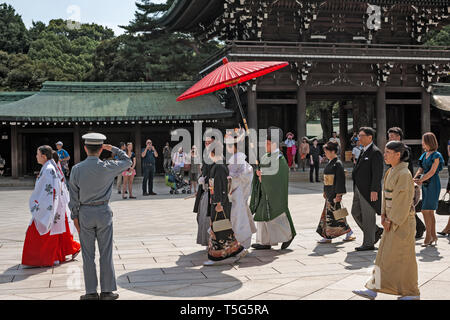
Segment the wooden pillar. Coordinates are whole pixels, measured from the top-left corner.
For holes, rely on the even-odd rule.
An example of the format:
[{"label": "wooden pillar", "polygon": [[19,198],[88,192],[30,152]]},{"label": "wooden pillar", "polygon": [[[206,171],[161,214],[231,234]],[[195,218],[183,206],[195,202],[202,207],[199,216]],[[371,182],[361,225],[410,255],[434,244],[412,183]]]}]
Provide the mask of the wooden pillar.
[{"label": "wooden pillar", "polygon": [[17,126],[15,125],[11,125],[11,168],[12,178],[16,179],[19,177],[18,156],[18,139]]},{"label": "wooden pillar", "polygon": [[24,174],[23,169],[23,134],[19,132],[19,128],[18,127],[17,142],[17,152],[18,160],[17,158],[18,172],[18,177],[23,177]]},{"label": "wooden pillar", "polygon": [[348,115],[346,107],[345,109],[346,103],[344,102],[340,102],[339,105],[339,135],[341,146],[341,161],[344,162],[345,160],[345,152],[347,147],[348,125]]},{"label": "wooden pillar", "polygon": [[376,144],[380,150],[384,150],[386,142],[386,130],[387,132],[386,123],[386,88],[385,84],[381,84],[377,92],[376,119],[376,125],[377,137]]},{"label": "wooden pillar", "polygon": [[256,85],[254,82],[250,82],[250,85],[247,91],[247,95],[248,123],[249,128],[252,128],[256,130],[258,129],[258,116],[257,112],[256,95]]},{"label": "wooden pillar", "polygon": [[79,163],[81,160],[81,154],[80,133],[80,129],[78,125],[76,125],[75,124],[73,133],[74,151],[74,165]]},{"label": "wooden pillar", "polygon": [[297,92],[297,141],[301,141],[302,138],[306,136],[307,132],[306,127],[306,89],[304,84],[302,84],[298,87]]},{"label": "wooden pillar", "polygon": [[134,142],[135,148],[136,162],[136,166],[135,168],[137,177],[138,176],[142,176],[142,160],[141,156],[142,140],[141,135],[142,137],[142,129],[140,124],[136,124],[138,125],[135,125],[134,136],[135,144]]},{"label": "wooden pillar", "polygon": [[28,157],[26,156],[27,152],[26,138],[24,134],[21,134],[22,147],[21,150],[22,150],[20,158],[21,160],[21,168],[20,170],[23,176],[24,175],[27,173],[28,164],[28,160],[27,162]]},{"label": "wooden pillar", "polygon": [[424,89],[423,88],[422,94],[421,115],[421,128],[422,134],[426,132],[430,132],[431,130],[431,123],[430,108],[431,94],[429,93]]}]

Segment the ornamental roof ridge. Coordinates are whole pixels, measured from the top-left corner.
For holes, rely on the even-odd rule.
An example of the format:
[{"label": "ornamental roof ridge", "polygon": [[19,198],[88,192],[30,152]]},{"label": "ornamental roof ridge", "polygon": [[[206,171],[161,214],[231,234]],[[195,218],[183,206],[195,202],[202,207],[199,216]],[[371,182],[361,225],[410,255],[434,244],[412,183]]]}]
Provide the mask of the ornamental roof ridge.
[{"label": "ornamental roof ridge", "polygon": [[181,90],[190,86],[195,82],[191,81],[169,81],[147,82],[75,82],[53,81],[45,81],[40,92],[130,92],[153,91]]}]

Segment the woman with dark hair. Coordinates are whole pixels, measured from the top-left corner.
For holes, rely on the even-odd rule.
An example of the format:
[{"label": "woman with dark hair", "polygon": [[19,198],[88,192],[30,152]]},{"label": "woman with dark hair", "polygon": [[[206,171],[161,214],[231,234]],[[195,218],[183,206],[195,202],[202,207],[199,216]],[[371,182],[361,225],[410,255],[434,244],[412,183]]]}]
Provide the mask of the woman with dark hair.
[{"label": "woman with dark hair", "polygon": [[315,170],[315,176],[316,182],[320,182],[319,177],[319,168],[320,160],[322,152],[320,146],[318,146],[318,141],[315,137],[312,142],[313,144],[310,148],[309,158],[310,164],[310,182],[314,184],[313,176]]},{"label": "woman with dark hair", "polygon": [[420,300],[420,295],[418,285],[418,272],[415,249],[415,211],[413,203],[414,191],[414,185],[407,161],[410,156],[406,146],[401,141],[391,141],[386,146],[384,156],[386,164],[391,165],[385,174],[384,179],[382,214],[381,219],[385,231],[379,247],[372,276],[366,284],[367,290],[354,290],[353,293],[372,300],[376,298],[378,292],[401,296],[398,300]]},{"label": "woman with dark hair", "polygon": [[441,154],[437,151],[438,147],[438,143],[435,135],[431,132],[426,132],[422,138],[422,146],[425,152],[423,153],[419,159],[419,168],[413,180],[420,186],[422,186],[422,214],[423,214],[426,227],[426,235],[423,246],[425,247],[437,244],[436,223],[434,212],[437,208],[438,204],[441,187],[439,176],[439,172],[443,169],[444,160]]},{"label": "woman with dark hair", "polygon": [[209,186],[211,198],[210,235],[208,250],[208,260],[203,265],[210,266],[216,264],[220,261],[228,261],[232,263],[247,255],[247,250],[237,241],[231,225],[231,210],[232,204],[229,200],[229,194],[231,190],[231,184],[228,178],[229,174],[229,170],[225,164],[221,163],[223,161],[222,152],[217,152],[213,149],[209,156],[214,163],[211,167],[209,179]]},{"label": "woman with dark hair", "polygon": [[[35,188],[29,200],[29,206],[32,217],[30,224],[27,230],[22,257],[22,264],[28,266],[43,267],[47,267],[64,262],[66,259],[66,255],[73,255],[73,259],[80,250],[80,244],[74,241],[71,232],[67,217],[68,203],[68,194],[64,179],[64,175],[60,166],[54,159],[55,151],[49,146],[45,145],[38,148],[36,156],[37,162],[43,166],[36,181]],[[56,154],[56,161],[59,160]]]},{"label": "woman with dark hair", "polygon": [[338,158],[337,154],[338,150],[338,144],[333,142],[329,142],[323,146],[326,157],[330,160],[324,170],[324,191],[323,195],[325,199],[325,205],[316,232],[323,237],[318,243],[331,243],[333,238],[334,238],[347,234],[347,235],[344,241],[351,241],[356,240],[350,227],[347,223],[345,217],[339,219],[335,219],[333,211],[340,209],[341,207],[342,196],[346,193],[345,180],[345,172],[342,163]]}]

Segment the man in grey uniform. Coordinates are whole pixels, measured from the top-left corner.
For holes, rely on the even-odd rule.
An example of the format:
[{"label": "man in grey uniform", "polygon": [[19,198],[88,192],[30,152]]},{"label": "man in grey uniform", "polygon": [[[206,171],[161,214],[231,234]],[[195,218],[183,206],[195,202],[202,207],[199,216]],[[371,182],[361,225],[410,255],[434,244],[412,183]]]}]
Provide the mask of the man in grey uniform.
[{"label": "man in grey uniform", "polygon": [[[106,138],[103,134],[91,133],[83,136],[85,143],[84,149],[88,156],[85,160],[76,165],[72,169],[69,183],[70,189],[70,200],[69,207],[71,211],[71,216],[79,233],[83,260],[83,266],[86,294],[81,296],[81,300],[115,300],[119,295],[112,292],[117,290],[115,274],[112,256],[113,240],[112,212],[108,204],[110,198],[115,177],[131,166],[132,162],[125,152],[116,147],[102,144]],[[95,243],[97,239],[100,256],[100,278],[101,294],[96,293],[98,284],[95,261]],[[104,149],[116,155],[118,160],[103,161],[98,158]]]}]

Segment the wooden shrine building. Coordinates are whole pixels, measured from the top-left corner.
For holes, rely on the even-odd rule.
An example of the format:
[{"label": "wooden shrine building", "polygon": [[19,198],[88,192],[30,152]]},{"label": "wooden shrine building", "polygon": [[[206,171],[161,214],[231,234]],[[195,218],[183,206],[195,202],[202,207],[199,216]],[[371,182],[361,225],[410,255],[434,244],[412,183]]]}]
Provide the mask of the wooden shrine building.
[{"label": "wooden shrine building", "polygon": [[[35,157],[37,147],[46,144],[56,148],[55,143],[61,140],[71,157],[70,166],[85,158],[81,136],[88,132],[100,132],[107,136],[106,143],[116,145],[120,142],[133,142],[136,154],[139,154],[147,139],[151,139],[161,156],[157,159],[157,168],[162,170],[162,150],[166,142],[171,142],[171,131],[182,127],[193,133],[194,122],[201,121],[203,127],[227,127],[229,122],[234,123],[233,111],[225,109],[216,96],[208,95],[192,100],[176,102],[177,97],[194,83],[190,82],[100,83],[84,82],[45,82],[42,89],[36,93],[0,93],[0,154],[6,161],[6,167],[11,176],[15,178],[30,175],[39,170]],[[137,157],[137,173],[140,174],[141,157]]]},{"label": "wooden shrine building", "polygon": [[432,130],[446,140],[450,133],[440,117],[440,111],[432,112],[431,83],[437,83],[450,72],[450,47],[432,47],[423,45],[427,34],[450,23],[449,16],[450,0],[282,0],[176,0],[170,9],[158,22],[169,31],[191,32],[200,41],[215,39],[225,42],[223,49],[208,60],[199,72],[201,76],[211,71],[221,63],[221,58],[225,56],[232,61],[266,60],[289,61],[291,66],[249,82],[241,92],[251,128],[266,128],[272,124],[293,132],[297,138],[306,135],[306,107],[310,101],[340,101],[339,115],[341,143],[346,144],[352,132],[348,132],[347,118],[352,115],[355,129],[364,125],[373,126],[377,131],[377,144],[383,149],[386,142],[386,130],[393,125],[404,128],[407,143],[420,147],[421,133]]}]

